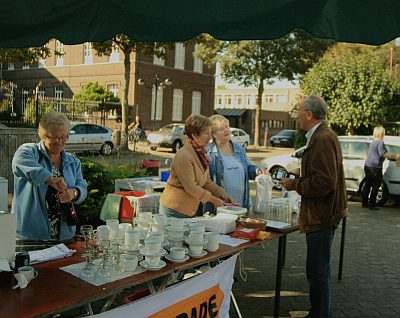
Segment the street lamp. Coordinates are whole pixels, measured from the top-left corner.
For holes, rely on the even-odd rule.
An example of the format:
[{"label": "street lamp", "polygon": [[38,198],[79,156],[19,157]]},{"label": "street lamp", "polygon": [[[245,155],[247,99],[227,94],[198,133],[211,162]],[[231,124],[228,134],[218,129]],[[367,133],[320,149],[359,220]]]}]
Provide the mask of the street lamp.
[{"label": "street lamp", "polygon": [[[169,86],[173,83],[170,79],[166,78],[165,80],[161,81],[160,77],[156,74],[153,80],[152,86],[147,88],[155,88],[154,105],[153,121],[152,128],[153,132],[155,130],[155,126],[157,111],[157,102],[158,90]],[[147,87],[146,84],[145,80],[139,77],[138,81],[138,85]]]}]

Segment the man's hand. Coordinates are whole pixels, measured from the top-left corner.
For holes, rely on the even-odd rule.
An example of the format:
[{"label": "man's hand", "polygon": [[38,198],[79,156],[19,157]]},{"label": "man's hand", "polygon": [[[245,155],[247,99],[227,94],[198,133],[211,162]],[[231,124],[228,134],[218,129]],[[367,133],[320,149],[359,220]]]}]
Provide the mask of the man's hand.
[{"label": "man's hand", "polygon": [[286,190],[290,191],[295,190],[294,187],[294,180],[292,179],[286,178],[284,178],[277,183],[281,184]]}]

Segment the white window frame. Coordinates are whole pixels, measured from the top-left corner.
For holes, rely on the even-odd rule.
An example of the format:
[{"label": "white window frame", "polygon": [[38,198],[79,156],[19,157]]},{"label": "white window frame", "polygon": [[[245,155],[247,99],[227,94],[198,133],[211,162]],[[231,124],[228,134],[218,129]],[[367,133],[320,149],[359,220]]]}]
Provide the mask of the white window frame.
[{"label": "white window frame", "polygon": [[56,106],[55,110],[60,112],[61,110],[62,112],[62,106],[61,101],[63,97],[63,86],[59,85],[55,86],[54,87],[54,97],[56,100],[60,100],[60,102],[56,102]]},{"label": "white window frame", "polygon": [[183,69],[185,68],[185,47],[183,43],[179,42],[177,43],[175,43],[175,68],[184,70]]},{"label": "white window frame", "polygon": [[58,40],[56,40],[56,44],[55,49],[61,55],[57,55],[56,58],[56,66],[60,67],[64,66],[64,44],[62,43]]},{"label": "white window frame", "polygon": [[[157,92],[157,106],[156,104],[157,109],[156,116],[155,120],[162,120],[162,116],[163,100],[163,89],[158,89]],[[154,113],[155,95],[155,87],[153,86],[152,90],[152,94],[151,113],[151,119],[153,122],[154,118]]]},{"label": "white window frame", "polygon": [[[157,57],[154,53],[153,58],[153,64],[156,65],[164,66],[165,64],[165,58],[163,57]],[[165,49],[163,48],[159,48],[159,51],[165,54]]]},{"label": "white window frame", "polygon": [[[193,71],[197,73],[202,73],[203,71],[203,63],[202,59],[194,55],[193,54],[194,62],[193,67]],[[196,52],[198,48],[198,44],[196,44],[194,48],[194,52]]]},{"label": "white window frame", "polygon": [[119,48],[115,46],[112,49],[112,51],[109,57],[109,63],[118,63],[119,61]]},{"label": "white window frame", "polygon": [[232,105],[232,96],[230,95],[225,95],[224,97],[224,101],[225,101],[224,105],[228,105],[228,106]]},{"label": "white window frame", "polygon": [[268,103],[273,103],[274,101],[274,95],[272,94],[266,94],[265,97],[265,102]]},{"label": "white window frame", "polygon": [[41,58],[41,59],[38,60],[38,68],[46,68],[46,60]]},{"label": "white window frame", "polygon": [[15,68],[15,67],[14,63],[8,63],[7,68],[9,70],[14,70]]},{"label": "white window frame", "polygon": [[183,103],[183,90],[181,89],[174,89],[173,92],[173,100],[172,117],[172,121],[182,121]]},{"label": "white window frame", "polygon": [[222,105],[222,96],[220,95],[215,95],[215,104],[218,105]]},{"label": "white window frame", "polygon": [[84,64],[93,64],[93,58],[92,43],[90,42],[84,42],[83,46]]},{"label": "white window frame", "polygon": [[192,94],[192,107],[191,114],[200,115],[201,113],[201,92],[197,91],[193,91]]},{"label": "white window frame", "polygon": [[29,88],[22,88],[22,93],[21,91],[22,99],[22,113],[24,114],[26,110],[29,99]]},{"label": "white window frame", "polygon": [[276,99],[277,103],[278,103],[282,104],[287,103],[287,95],[282,94],[278,94],[276,97]]},{"label": "white window frame", "polygon": [[116,84],[108,84],[107,86],[107,90],[113,93],[113,94],[116,98],[118,95],[118,85]]}]

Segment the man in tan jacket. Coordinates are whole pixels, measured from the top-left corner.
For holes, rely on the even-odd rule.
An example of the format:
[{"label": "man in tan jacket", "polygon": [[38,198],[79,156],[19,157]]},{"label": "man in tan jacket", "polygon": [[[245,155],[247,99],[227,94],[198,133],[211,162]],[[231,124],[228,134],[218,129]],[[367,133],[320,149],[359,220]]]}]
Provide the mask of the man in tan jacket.
[{"label": "man in tan jacket", "polygon": [[282,179],[280,183],[288,190],[294,190],[301,195],[300,224],[300,231],[306,233],[307,253],[306,271],[310,289],[310,298],[311,308],[309,314],[305,317],[320,318],[332,318],[330,287],[330,263],[331,247],[336,227],[347,212],[347,200],[341,148],[336,134],[329,128],[325,122],[327,111],[327,105],[323,98],[316,96],[307,96],[301,101],[299,109],[299,118],[300,128],[306,130],[307,144],[302,158],[301,171],[296,171],[299,176],[296,180]]}]

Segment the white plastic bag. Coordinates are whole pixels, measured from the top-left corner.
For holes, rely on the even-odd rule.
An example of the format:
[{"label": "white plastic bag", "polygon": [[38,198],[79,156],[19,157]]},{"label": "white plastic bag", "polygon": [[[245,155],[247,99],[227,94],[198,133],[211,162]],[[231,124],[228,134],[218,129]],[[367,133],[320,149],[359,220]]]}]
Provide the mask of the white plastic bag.
[{"label": "white plastic bag", "polygon": [[256,186],[255,212],[260,212],[262,211],[261,207],[263,203],[265,203],[270,200],[271,200],[272,196],[273,181],[270,175],[260,174],[255,178]]}]

